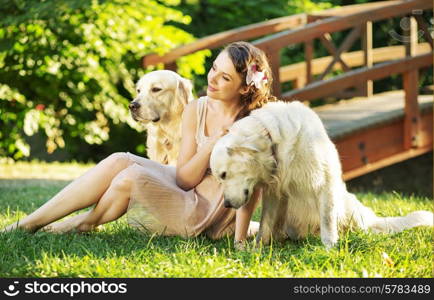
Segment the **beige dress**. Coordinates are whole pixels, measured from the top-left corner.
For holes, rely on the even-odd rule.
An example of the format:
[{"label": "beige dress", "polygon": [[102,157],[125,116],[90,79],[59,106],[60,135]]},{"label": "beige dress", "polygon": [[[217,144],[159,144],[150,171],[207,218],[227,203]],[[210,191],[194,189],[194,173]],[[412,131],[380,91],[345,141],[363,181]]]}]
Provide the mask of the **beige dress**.
[{"label": "beige dress", "polygon": [[[184,237],[191,237],[203,233],[214,239],[234,233],[235,223],[235,210],[231,208],[225,208],[223,204],[224,199],[222,187],[211,174],[209,167],[201,183],[191,190],[185,191],[178,187],[176,183],[176,168],[172,166],[167,166],[145,158],[128,153],[129,157],[138,169],[138,175],[133,184],[127,215],[128,224],[152,234],[171,235],[178,235]],[[198,98],[196,140],[198,148],[202,147],[208,137],[204,134],[207,108],[207,97]]]}]

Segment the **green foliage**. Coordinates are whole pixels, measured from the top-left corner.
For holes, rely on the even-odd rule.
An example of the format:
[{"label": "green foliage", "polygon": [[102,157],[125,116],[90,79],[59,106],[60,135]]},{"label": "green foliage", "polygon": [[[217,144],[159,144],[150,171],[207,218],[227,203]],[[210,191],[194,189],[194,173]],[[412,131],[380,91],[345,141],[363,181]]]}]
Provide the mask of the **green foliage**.
[{"label": "green foliage", "polygon": [[[178,25],[198,37],[203,37],[224,31],[234,29],[239,27],[269,20],[275,18],[302,13],[307,13],[330,8],[334,5],[329,2],[314,0],[276,0],[272,1],[266,0],[247,0],[243,1],[233,0],[183,0],[179,4],[175,2],[171,5],[176,5],[176,9],[180,9],[184,13],[192,17],[192,21],[188,26],[182,24]],[[303,60],[303,50],[298,47],[285,50],[282,56],[282,64],[288,64]],[[195,76],[195,87],[198,92],[206,85],[206,76]],[[206,59],[205,69],[208,70],[211,66],[213,61],[221,49],[214,49],[211,56]]]},{"label": "green foliage", "polygon": [[[73,0],[49,1],[0,0],[0,156],[11,156],[16,159],[30,155],[30,150],[24,139],[42,130],[48,153],[73,141],[82,140],[89,144],[102,144],[108,140],[111,128],[127,123],[130,129],[142,131],[141,127],[133,121],[129,114],[127,106],[134,93],[134,83],[146,70],[141,69],[140,60],[144,54],[154,52],[162,54],[176,47],[194,41],[194,36],[166,22],[189,24],[191,18],[154,0],[142,1],[111,0],[103,1]],[[206,52],[202,52],[184,59],[178,64],[183,76],[192,77],[194,73],[204,73],[203,64]]]},{"label": "green foliage", "polygon": [[247,0],[243,1],[233,0],[184,0],[176,7],[193,18],[189,26],[180,25],[198,37],[204,36],[254,23],[260,22],[279,17],[302,13],[307,13],[332,7],[332,3],[324,2],[317,3],[311,0],[276,0],[272,1],[266,0]]}]

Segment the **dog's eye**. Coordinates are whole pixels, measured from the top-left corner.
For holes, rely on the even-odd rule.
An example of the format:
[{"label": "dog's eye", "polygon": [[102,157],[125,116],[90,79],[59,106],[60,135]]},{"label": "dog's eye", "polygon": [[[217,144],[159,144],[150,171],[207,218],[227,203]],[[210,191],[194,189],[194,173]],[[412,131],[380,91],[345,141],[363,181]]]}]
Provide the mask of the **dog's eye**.
[{"label": "dog's eye", "polygon": [[220,176],[222,180],[223,178],[223,181],[226,177],[226,172],[222,172]]},{"label": "dog's eye", "polygon": [[140,89],[137,89],[137,93],[140,94]]},{"label": "dog's eye", "polygon": [[156,87],[155,87],[150,90],[154,93],[161,91],[163,89]]}]

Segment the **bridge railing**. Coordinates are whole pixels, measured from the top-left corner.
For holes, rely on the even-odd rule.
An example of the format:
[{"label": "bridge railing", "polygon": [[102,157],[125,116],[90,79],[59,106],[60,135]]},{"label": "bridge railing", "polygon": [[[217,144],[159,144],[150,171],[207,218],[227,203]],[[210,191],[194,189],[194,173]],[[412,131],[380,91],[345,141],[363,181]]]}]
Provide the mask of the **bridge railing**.
[{"label": "bridge railing", "polygon": [[[150,54],[143,57],[143,66],[163,64],[166,69],[176,70],[176,60],[180,57],[205,49],[215,49],[234,41],[249,40],[267,53],[273,70],[273,94],[284,100],[298,99],[304,101],[310,101],[332,95],[347,98],[362,95],[368,97],[373,94],[373,81],[397,74],[402,74],[405,99],[404,143],[406,149],[418,147],[417,131],[420,126],[420,114],[417,101],[418,93],[419,70],[433,64],[433,41],[430,30],[432,30],[422,16],[423,11],[433,9],[433,0],[394,0],[354,5],[331,9],[312,14],[300,14],[266,21],[215,34],[198,40],[193,43],[180,47],[162,56]],[[402,35],[391,28],[393,37],[402,41],[403,45],[378,48],[373,48],[373,23],[399,17],[406,18],[407,22]],[[304,44],[304,62],[281,67],[281,53],[283,49],[296,44]],[[314,58],[314,39],[318,39],[331,55],[326,57]],[[348,34],[340,46],[335,45],[330,34],[348,30]],[[361,39],[361,51],[348,52],[357,39]],[[292,82],[292,89],[288,91],[281,91],[282,82]],[[343,70],[342,74],[332,77],[330,73],[335,70]],[[423,36],[426,43],[418,43],[418,38]],[[353,91],[347,89],[352,87]]]},{"label": "bridge railing", "polygon": [[164,64],[164,68],[176,71],[176,60],[181,57],[187,55],[206,49],[215,49],[232,42],[244,40],[251,40],[288,29],[296,28],[307,23],[307,14],[298,14],[294,15],[278,18],[263,22],[253,24],[218,33],[199,39],[194,42],[177,48],[162,56],[153,53],[146,55],[142,58],[142,66],[146,67],[151,65]]},{"label": "bridge railing", "polygon": [[[396,17],[407,17],[409,21],[405,35],[396,37],[402,38],[405,43],[400,50],[405,49],[406,56],[414,56],[427,49],[426,44],[418,45],[418,34],[421,32],[433,50],[433,41],[427,24],[420,14],[425,10],[432,9],[434,1],[418,0],[401,0],[374,3],[347,8],[342,11],[335,9],[322,12],[318,15],[308,16],[306,25],[290,30],[286,30],[252,42],[257,46],[268,53],[272,66],[280,66],[280,53],[282,49],[303,42],[305,51],[304,77],[298,76],[294,79],[286,74],[294,70],[288,67],[274,69],[275,83],[273,87],[274,93],[289,101],[291,96],[300,96],[295,89],[288,94],[282,93],[281,89],[282,77],[290,78],[296,81],[295,87],[300,90],[317,81],[324,81],[325,76],[331,72],[338,62],[345,73],[351,70],[342,55],[349,50],[357,39],[361,37],[362,45],[362,51],[357,56],[363,56],[363,65],[366,69],[373,66],[374,60],[372,23]],[[318,73],[318,61],[313,58],[314,50],[314,39],[319,39],[333,56],[325,58],[331,60],[322,72],[318,78],[314,79],[314,68]],[[333,44],[330,34],[336,32],[340,32],[350,30],[349,34],[338,48]],[[363,90],[362,94],[368,96],[372,94],[372,80],[353,85]],[[333,92],[326,85],[321,88],[322,96],[327,96]],[[313,100],[313,98],[303,98],[303,100]],[[418,24],[421,29],[418,31]]]},{"label": "bridge railing", "polygon": [[[390,1],[367,10],[345,15],[329,16],[318,16],[315,21],[300,28],[275,34],[256,41],[255,45],[265,50],[270,56],[273,65],[280,65],[280,50],[293,44],[300,43],[305,43],[305,83],[298,84],[299,88],[281,93],[280,88],[280,74],[285,74],[285,68],[275,71],[276,82],[274,89],[281,99],[288,100],[298,99],[305,101],[311,101],[343,90],[350,87],[356,87],[365,96],[372,96],[372,81],[384,78],[396,74],[402,74],[405,96],[404,149],[418,148],[418,130],[420,126],[420,115],[418,101],[419,69],[433,65],[433,41],[427,25],[422,17],[423,10],[433,9],[433,1],[419,0],[402,1]],[[404,57],[379,63],[374,65],[372,41],[372,22],[405,15],[408,21],[404,34],[399,36],[404,43],[400,50],[404,52]],[[332,55],[331,60],[317,79],[313,79],[313,41],[317,37],[323,44],[328,46]],[[359,56],[363,55],[363,67],[352,70],[341,55],[349,49],[359,36],[362,40],[362,52]],[[332,44],[329,34],[335,32],[341,31],[351,29],[351,31],[338,49]],[[338,61],[345,72],[332,78],[323,80]],[[417,38],[421,32],[428,42],[420,45]],[[304,81],[299,76],[295,80]]]},{"label": "bridge railing", "polygon": [[[257,46],[265,50],[271,62],[275,79],[273,89],[277,97],[282,95],[281,84],[290,81],[294,89],[300,89],[316,81],[324,79],[329,72],[336,70],[349,71],[351,67],[365,66],[370,67],[379,62],[391,60],[428,52],[434,47],[428,25],[419,13],[433,7],[432,1],[424,0],[394,0],[352,5],[325,10],[314,14],[300,14],[278,18],[242,27],[212,35],[175,49],[164,55],[150,54],[144,56],[142,60],[143,67],[154,65],[163,64],[165,69],[176,70],[176,60],[181,57],[205,49],[215,49],[234,41],[261,39],[253,41]],[[409,15],[410,27],[405,36],[397,36],[411,42],[404,45],[379,48],[373,48],[372,41],[372,22]],[[280,53],[282,49],[300,43],[304,44],[305,61],[282,67]],[[359,84],[354,92],[342,91],[334,91],[334,95],[346,98],[360,95],[367,96],[372,95],[372,80],[368,80]],[[331,33],[347,30],[351,28],[351,33],[338,49],[332,41]],[[330,52],[331,56],[314,58],[314,39],[319,39],[324,47]],[[359,36],[362,40],[362,51],[346,52]],[[422,32],[428,43],[417,44],[417,35]],[[320,75],[316,80],[314,75]]]}]

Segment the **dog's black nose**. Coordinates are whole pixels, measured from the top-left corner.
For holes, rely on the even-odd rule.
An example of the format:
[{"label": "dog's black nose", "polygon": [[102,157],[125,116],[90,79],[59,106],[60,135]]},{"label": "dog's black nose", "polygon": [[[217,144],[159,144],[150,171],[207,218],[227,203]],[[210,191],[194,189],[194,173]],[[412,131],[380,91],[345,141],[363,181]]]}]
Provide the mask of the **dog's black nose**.
[{"label": "dog's black nose", "polygon": [[158,122],[160,119],[160,117],[155,117],[157,118],[151,120],[154,122]]},{"label": "dog's black nose", "polygon": [[136,111],[140,108],[140,104],[138,102],[134,102],[134,101],[129,104],[129,109],[132,111]]},{"label": "dog's black nose", "polygon": [[228,208],[232,208],[232,207],[231,203],[227,200],[225,200],[224,203],[224,207]]}]

